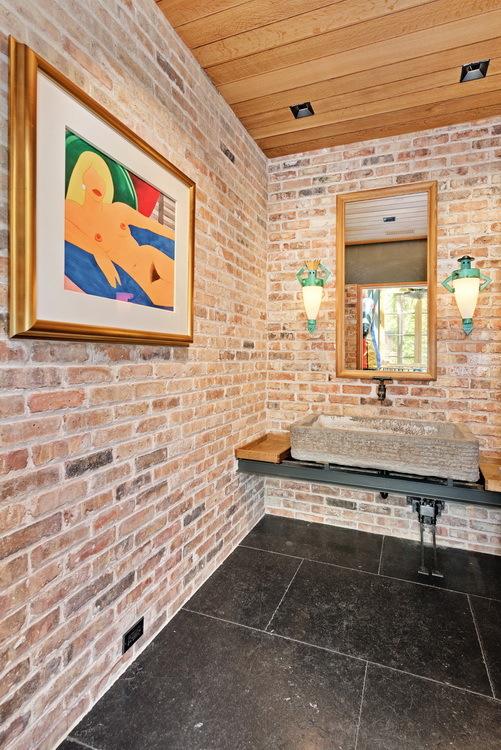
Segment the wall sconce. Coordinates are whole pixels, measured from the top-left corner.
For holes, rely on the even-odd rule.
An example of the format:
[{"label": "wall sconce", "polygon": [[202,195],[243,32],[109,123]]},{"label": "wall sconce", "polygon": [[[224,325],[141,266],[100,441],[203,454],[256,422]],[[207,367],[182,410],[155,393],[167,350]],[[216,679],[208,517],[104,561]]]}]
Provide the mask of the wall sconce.
[{"label": "wall sconce", "polygon": [[316,322],[323,295],[323,290],[324,286],[330,279],[332,275],[330,270],[318,260],[305,261],[300,270],[296,273],[296,277],[302,288],[303,300],[308,322],[307,327],[310,334],[316,330]]},{"label": "wall sconce", "polygon": [[445,279],[442,284],[448,291],[454,294],[462,318],[463,330],[468,336],[473,329],[473,316],[477,303],[479,292],[486,288],[493,281],[489,277],[481,273],[478,268],[472,268],[473,257],[466,255],[458,259],[460,268],[453,271],[452,274]]}]

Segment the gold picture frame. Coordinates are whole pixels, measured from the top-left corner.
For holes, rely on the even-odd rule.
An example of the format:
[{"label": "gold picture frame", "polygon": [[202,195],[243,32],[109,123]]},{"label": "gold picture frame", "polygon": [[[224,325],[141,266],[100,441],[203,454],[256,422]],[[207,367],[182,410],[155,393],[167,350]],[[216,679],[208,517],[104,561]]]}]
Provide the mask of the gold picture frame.
[{"label": "gold picture frame", "polygon": [[[85,92],[26,45],[9,37],[9,228],[10,232],[9,301],[10,307],[9,332],[11,337],[30,337],[187,346],[193,341],[194,232],[195,222],[195,183]],[[106,298],[92,293],[75,294],[82,291],[77,285],[62,286],[59,279],[38,282],[38,277],[49,276],[44,267],[43,247],[37,247],[37,232],[40,228],[40,218],[37,214],[37,199],[42,204],[46,200],[37,181],[44,172],[40,165],[44,157],[37,153],[39,142],[37,133],[43,114],[38,114],[40,93],[44,87],[55,96],[66,97],[69,110],[82,113],[84,118],[91,118],[99,132],[105,132],[113,142],[122,144],[138,163],[147,165],[152,174],[161,175],[174,189],[166,195],[174,207],[170,212],[173,217],[171,270],[172,306],[150,303],[133,304],[131,294]],[[73,297],[65,309],[80,305],[89,311],[93,302],[107,312],[106,324],[85,321],[86,311],[82,312],[78,320],[64,320],[59,313],[52,319],[39,313],[47,309],[50,296],[49,283],[54,283],[54,290]],[[52,254],[60,254],[50,261],[58,272],[64,260],[66,236],[64,207],[57,205],[61,198],[60,184],[53,200],[44,206],[55,207],[59,213],[49,221],[62,235],[62,250],[59,242],[46,244]],[[157,184],[147,182],[143,174],[134,173],[127,162],[119,160],[121,155],[103,151],[110,162],[115,160],[142,184],[163,195]],[[66,133],[67,124],[58,122],[55,129]],[[99,145],[89,140],[90,147],[99,153]],[[87,143],[85,128],[77,136]],[[51,128],[58,112],[51,111]],[[136,313],[140,325],[133,325]],[[151,282],[165,279],[152,276]],[[61,153],[61,144],[53,145]],[[64,175],[57,178],[64,185]],[[98,318],[98,312],[93,312],[92,318]],[[150,321],[156,324],[149,330]]]}]

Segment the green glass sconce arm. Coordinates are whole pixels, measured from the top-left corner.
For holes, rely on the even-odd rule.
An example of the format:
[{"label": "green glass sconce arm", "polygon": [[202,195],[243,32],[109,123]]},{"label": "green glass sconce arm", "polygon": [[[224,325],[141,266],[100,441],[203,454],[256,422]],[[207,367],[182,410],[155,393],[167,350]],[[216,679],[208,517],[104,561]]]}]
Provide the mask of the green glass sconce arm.
[{"label": "green glass sconce arm", "polygon": [[312,333],[316,330],[316,320],[322,299],[324,287],[332,277],[331,271],[317,259],[310,261],[306,261],[296,274],[296,278],[302,287],[303,299],[308,321],[307,326],[309,332]]}]

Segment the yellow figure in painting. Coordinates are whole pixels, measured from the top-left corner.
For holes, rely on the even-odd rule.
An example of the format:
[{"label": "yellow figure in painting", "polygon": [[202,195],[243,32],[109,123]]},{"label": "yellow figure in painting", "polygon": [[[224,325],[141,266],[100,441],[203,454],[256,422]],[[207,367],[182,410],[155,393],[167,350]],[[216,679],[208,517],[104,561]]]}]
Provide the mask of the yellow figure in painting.
[{"label": "yellow figure in painting", "polygon": [[[65,227],[66,257],[65,262],[66,288],[119,300],[172,309],[174,304],[174,228],[162,223],[156,218],[114,198],[115,191],[113,177],[105,158],[94,150],[84,150],[79,155],[72,169],[66,191],[65,214]],[[149,199],[150,207],[164,196],[137,177],[133,183],[130,175],[119,164],[139,198],[144,195],[143,207]]]}]

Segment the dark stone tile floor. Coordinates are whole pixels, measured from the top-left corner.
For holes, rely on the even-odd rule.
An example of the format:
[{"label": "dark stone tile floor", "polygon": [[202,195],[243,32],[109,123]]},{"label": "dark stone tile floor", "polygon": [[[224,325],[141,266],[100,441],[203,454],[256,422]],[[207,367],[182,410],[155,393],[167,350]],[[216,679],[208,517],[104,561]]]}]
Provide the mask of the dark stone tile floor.
[{"label": "dark stone tile floor", "polygon": [[358,737],[357,750],[499,750],[501,742],[500,704],[475,694],[450,688],[444,685],[370,664],[368,668]]},{"label": "dark stone tile floor", "polygon": [[346,567],[359,569],[370,572],[378,572],[383,536],[338,527],[302,522],[287,518],[283,518],[267,515],[247,536],[241,545],[250,547]]},{"label": "dark stone tile floor", "polygon": [[336,567],[304,562],[274,618],[269,629],[278,634],[422,676],[434,679],[486,694],[491,690],[468,600],[466,595],[414,584]]},{"label": "dark stone tile floor", "polygon": [[233,553],[190,600],[188,608],[217,617],[264,630],[271,619],[287,587],[302,562],[296,558],[269,554],[265,555],[260,551],[239,547]]},{"label": "dark stone tile floor", "polygon": [[493,750],[501,747],[501,623],[500,558],[453,550],[439,549],[445,580],[415,577],[416,544],[350,530],[266,516],[118,680],[60,746],[59,750],[274,750],[366,750]]},{"label": "dark stone tile floor", "polygon": [[457,549],[438,549],[439,564],[444,575],[443,579],[424,577],[417,572],[420,558],[420,545],[416,542],[390,537],[385,537],[382,563],[380,572],[385,575],[406,580],[429,584],[438,587],[491,598],[501,600],[501,556],[497,556]]},{"label": "dark stone tile floor", "polygon": [[483,648],[486,664],[488,668],[494,694],[496,698],[501,699],[501,602],[489,599],[483,599],[472,595],[470,599],[475,620],[478,629],[479,639]]}]

